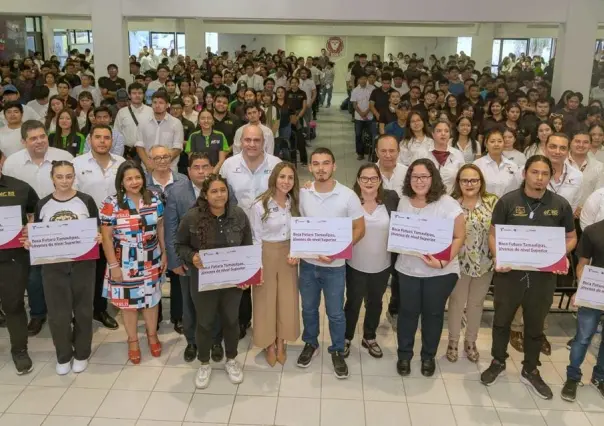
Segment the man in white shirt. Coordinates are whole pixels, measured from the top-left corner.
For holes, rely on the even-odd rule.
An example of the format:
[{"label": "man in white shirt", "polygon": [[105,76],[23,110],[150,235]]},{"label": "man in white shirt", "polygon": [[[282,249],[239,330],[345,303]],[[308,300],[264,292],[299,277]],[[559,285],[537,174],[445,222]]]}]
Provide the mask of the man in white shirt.
[{"label": "man in white shirt", "polygon": [[310,122],[312,119],[312,106],[316,99],[317,93],[316,86],[312,79],[309,78],[310,72],[306,67],[301,67],[299,73],[299,88],[305,92],[307,96],[307,107],[304,113],[305,126],[309,127]]},{"label": "man in white shirt", "polygon": [[73,98],[78,99],[79,94],[84,91],[88,92],[92,95],[94,104],[96,107],[100,106],[102,99],[103,99],[100,90],[94,86],[91,85],[92,79],[88,74],[82,74],[81,79],[81,85],[75,87],[71,90],[70,94]]},{"label": "man in white shirt", "polygon": [[571,166],[581,172],[583,176],[580,192],[579,203],[574,213],[576,219],[580,217],[583,204],[592,193],[604,186],[604,165],[594,157],[590,157],[588,154],[591,144],[591,137],[587,131],[577,131],[574,135],[570,143],[570,153],[566,162],[567,166]]},{"label": "man in white shirt", "polygon": [[[345,259],[334,259],[328,256],[320,256],[316,259],[300,259],[300,272],[299,285],[302,307],[302,316],[304,328],[302,339],[306,344],[297,361],[298,367],[309,368],[313,358],[319,353],[319,310],[322,290],[325,301],[332,344],[329,348],[336,377],[342,379],[349,377],[348,368],[345,360],[350,350],[350,342],[345,339],[346,320],[343,308],[346,276]],[[350,218],[352,222],[352,246],[364,237],[365,230],[364,213],[359,199],[355,192],[335,180],[332,176],[336,169],[335,157],[328,148],[318,148],[310,155],[309,170],[315,179],[310,188],[300,190],[300,212],[302,217],[341,217]]]},{"label": "man in white shirt", "polygon": [[260,122],[260,110],[256,104],[249,104],[245,106],[245,114],[248,120],[248,123],[238,128],[235,134],[233,146],[232,145],[233,154],[239,154],[242,150],[242,143],[241,139],[243,134],[244,129],[250,126],[256,126],[261,129],[264,137],[264,151],[269,154],[274,155],[274,136],[272,130]]},{"label": "man in white shirt", "polygon": [[137,140],[137,130],[139,123],[150,119],[153,115],[153,109],[143,103],[144,97],[144,86],[139,83],[133,83],[128,86],[128,91],[130,99],[130,103],[128,107],[121,108],[116,115],[114,123],[114,128],[118,130],[125,138],[125,146],[133,148]]},{"label": "man in white shirt", "polygon": [[[125,145],[125,140],[123,135],[119,131],[112,127],[112,140],[111,153],[120,157],[124,155]],[[95,124],[99,124],[106,125],[111,127],[111,120],[112,116],[108,106],[101,106],[94,109]],[[86,138],[84,146],[79,153],[87,153],[91,150],[90,139],[90,134]]]},{"label": "man in white shirt", "polygon": [[152,81],[148,86],[148,90],[156,91],[161,88],[166,88],[166,84],[169,78],[169,74],[170,70],[166,65],[161,65],[157,67],[157,80]]},{"label": "man in white shirt", "polygon": [[23,149],[21,130],[23,111],[23,107],[18,101],[13,101],[5,104],[3,108],[3,112],[8,125],[4,127],[0,128],[0,149],[4,154],[7,157],[22,149]]},{"label": "man in white shirt", "polygon": [[141,73],[145,73],[148,71],[155,69],[155,66],[151,57],[148,52],[142,52],[142,54],[139,60],[140,60],[141,68]]},{"label": "man in white shirt", "polygon": [[353,89],[350,99],[353,105],[354,110],[355,128],[355,136],[357,160],[363,160],[364,158],[363,131],[366,130],[371,134],[372,140],[376,137],[376,128],[374,118],[369,106],[369,101],[372,91],[376,88],[367,84],[367,75],[363,73],[357,76],[358,86]]},{"label": "man in white shirt", "polygon": [[239,78],[238,83],[242,81],[246,83],[248,88],[249,87],[254,89],[258,91],[264,90],[263,89],[264,82],[262,76],[254,73],[254,67],[253,62],[247,60],[244,64],[245,70],[245,74]]},{"label": "man in white shirt", "polygon": [[[73,161],[76,177],[75,186],[78,190],[91,196],[100,210],[105,199],[110,196],[115,195],[116,191],[115,180],[119,166],[125,161],[123,157],[111,153],[112,143],[112,130],[107,124],[98,124],[93,126],[89,135],[91,151],[78,157]],[[107,328],[113,330],[118,328],[118,323],[107,313],[107,299],[102,296],[103,284],[107,261],[101,248],[97,263],[93,309],[93,319]]]},{"label": "man in white shirt", "polygon": [[400,71],[395,70],[393,76],[393,84],[392,88],[398,91],[402,97],[403,96],[411,90],[407,84],[404,79],[404,74]]},{"label": "man in white shirt", "polygon": [[[273,169],[282,160],[264,151],[264,134],[258,126],[252,125],[242,130],[241,145],[242,149],[240,153],[226,159],[220,170],[220,175],[226,178],[231,187],[237,201],[237,205],[242,208],[249,217],[252,204],[258,196],[268,189],[268,181]],[[251,293],[249,289],[244,291],[240,304],[239,316],[240,336],[245,336],[247,328],[251,325],[252,310],[251,301]]]},{"label": "man in white shirt", "polygon": [[35,98],[26,104],[26,105],[34,110],[41,118],[45,118],[46,116],[49,104],[50,91],[47,86],[35,86],[32,90],[32,97]]},{"label": "man in white shirt", "polygon": [[590,94],[590,99],[593,100],[599,100],[600,102],[604,102],[604,77],[600,77],[598,82],[598,86],[595,87],[591,89]]},{"label": "man in white shirt", "polygon": [[152,146],[157,145],[163,145],[171,149],[172,165],[171,167],[173,171],[177,171],[177,165],[184,142],[184,130],[181,121],[167,113],[169,102],[166,92],[161,91],[153,93],[152,102],[153,115],[148,119],[139,123],[137,131],[137,140],[135,143],[137,153],[147,171],[152,171],[154,167],[153,162],[148,154]]},{"label": "man in white shirt", "polygon": [[[7,85],[0,89],[3,90],[3,103],[14,101],[19,101],[20,95],[18,89],[13,85]],[[36,120],[42,120],[42,117],[32,108],[27,105],[23,105],[23,121]],[[6,125],[6,120],[3,111],[0,114],[0,125]]]},{"label": "man in white shirt", "polygon": [[279,65],[276,72],[268,76],[271,78],[275,81],[275,89],[278,87],[283,87],[287,89],[288,85],[287,77],[285,73],[285,69],[283,66]]}]

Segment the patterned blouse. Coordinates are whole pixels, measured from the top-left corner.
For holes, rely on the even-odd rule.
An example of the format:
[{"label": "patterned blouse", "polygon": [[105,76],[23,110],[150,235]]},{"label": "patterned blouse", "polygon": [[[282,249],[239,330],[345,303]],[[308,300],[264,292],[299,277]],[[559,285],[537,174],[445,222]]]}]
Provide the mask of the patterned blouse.
[{"label": "patterned blouse", "polygon": [[479,277],[492,270],[494,265],[488,245],[488,239],[491,222],[492,213],[495,205],[498,200],[497,196],[487,193],[477,204],[474,209],[468,209],[461,205],[466,221],[466,237],[465,242],[459,253],[460,272],[471,277]]}]

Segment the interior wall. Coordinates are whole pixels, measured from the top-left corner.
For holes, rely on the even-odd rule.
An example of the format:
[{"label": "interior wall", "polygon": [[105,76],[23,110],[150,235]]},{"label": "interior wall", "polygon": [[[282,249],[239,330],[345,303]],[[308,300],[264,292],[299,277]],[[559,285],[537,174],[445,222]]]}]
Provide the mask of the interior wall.
[{"label": "interior wall", "polygon": [[420,57],[427,59],[432,53],[438,57],[447,56],[456,52],[457,48],[457,37],[385,37],[384,55],[383,58],[387,58],[387,54],[392,53],[396,59],[398,52],[409,53],[415,53]]},{"label": "interior wall", "polygon": [[268,52],[275,53],[278,49],[285,50],[286,42],[286,35],[264,35],[242,34],[226,34],[218,33],[218,48],[219,52],[226,51],[233,55],[235,51],[240,50],[240,45],[246,45],[248,51],[256,50],[259,51],[262,47],[266,48]]},{"label": "interior wall", "polygon": [[[347,66],[354,58],[354,53],[368,53],[366,54],[384,52],[384,37],[352,37],[342,37],[344,44],[343,56],[331,59],[335,64],[335,73],[334,88],[336,92],[346,92],[345,78],[347,73]],[[318,56],[323,48],[325,48],[328,37],[320,36],[288,36],[286,38],[286,53],[293,51],[300,56]]]}]

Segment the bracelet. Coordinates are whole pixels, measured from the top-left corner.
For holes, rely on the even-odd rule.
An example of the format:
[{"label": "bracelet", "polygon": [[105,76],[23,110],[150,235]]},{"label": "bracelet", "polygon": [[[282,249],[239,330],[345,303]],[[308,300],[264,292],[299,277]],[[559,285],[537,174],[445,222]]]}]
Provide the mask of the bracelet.
[{"label": "bracelet", "polygon": [[116,263],[113,263],[108,265],[109,269],[114,269],[119,267],[119,265],[116,261]]},{"label": "bracelet", "polygon": [[439,262],[442,270],[444,267],[442,261],[443,260],[439,260]]}]

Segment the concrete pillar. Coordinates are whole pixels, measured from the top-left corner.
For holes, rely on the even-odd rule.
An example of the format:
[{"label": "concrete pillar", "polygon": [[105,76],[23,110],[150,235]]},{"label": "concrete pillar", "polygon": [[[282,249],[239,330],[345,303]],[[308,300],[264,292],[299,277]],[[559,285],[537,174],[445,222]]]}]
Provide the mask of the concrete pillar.
[{"label": "concrete pillar", "polygon": [[93,49],[96,79],[107,74],[107,66],[112,63],[117,65],[119,69],[119,76],[129,81],[129,64],[128,59],[129,55],[128,44],[128,28],[126,19],[122,15],[122,0],[104,0],[91,2],[91,18],[93,38]]},{"label": "concrete pillar", "polygon": [[559,29],[556,49],[553,82],[552,87],[552,96],[557,100],[565,90],[580,91],[586,100],[589,95],[591,76],[593,64],[595,42],[597,35],[599,8],[602,3],[598,0],[573,0],[568,6],[567,20]]},{"label": "concrete pillar", "polygon": [[51,56],[55,54],[54,49],[54,29],[52,24],[52,20],[47,16],[41,16],[42,26],[42,34],[44,49],[43,55],[46,60],[50,59]]},{"label": "concrete pillar", "polygon": [[205,58],[206,54],[205,26],[202,19],[184,19],[186,54],[188,55],[193,59],[199,60],[201,58]]},{"label": "concrete pillar", "polygon": [[471,56],[476,62],[476,69],[480,71],[486,66],[491,67],[493,43],[495,32],[495,24],[491,23],[482,23],[478,25],[478,30],[476,35],[472,37],[472,52]]}]

